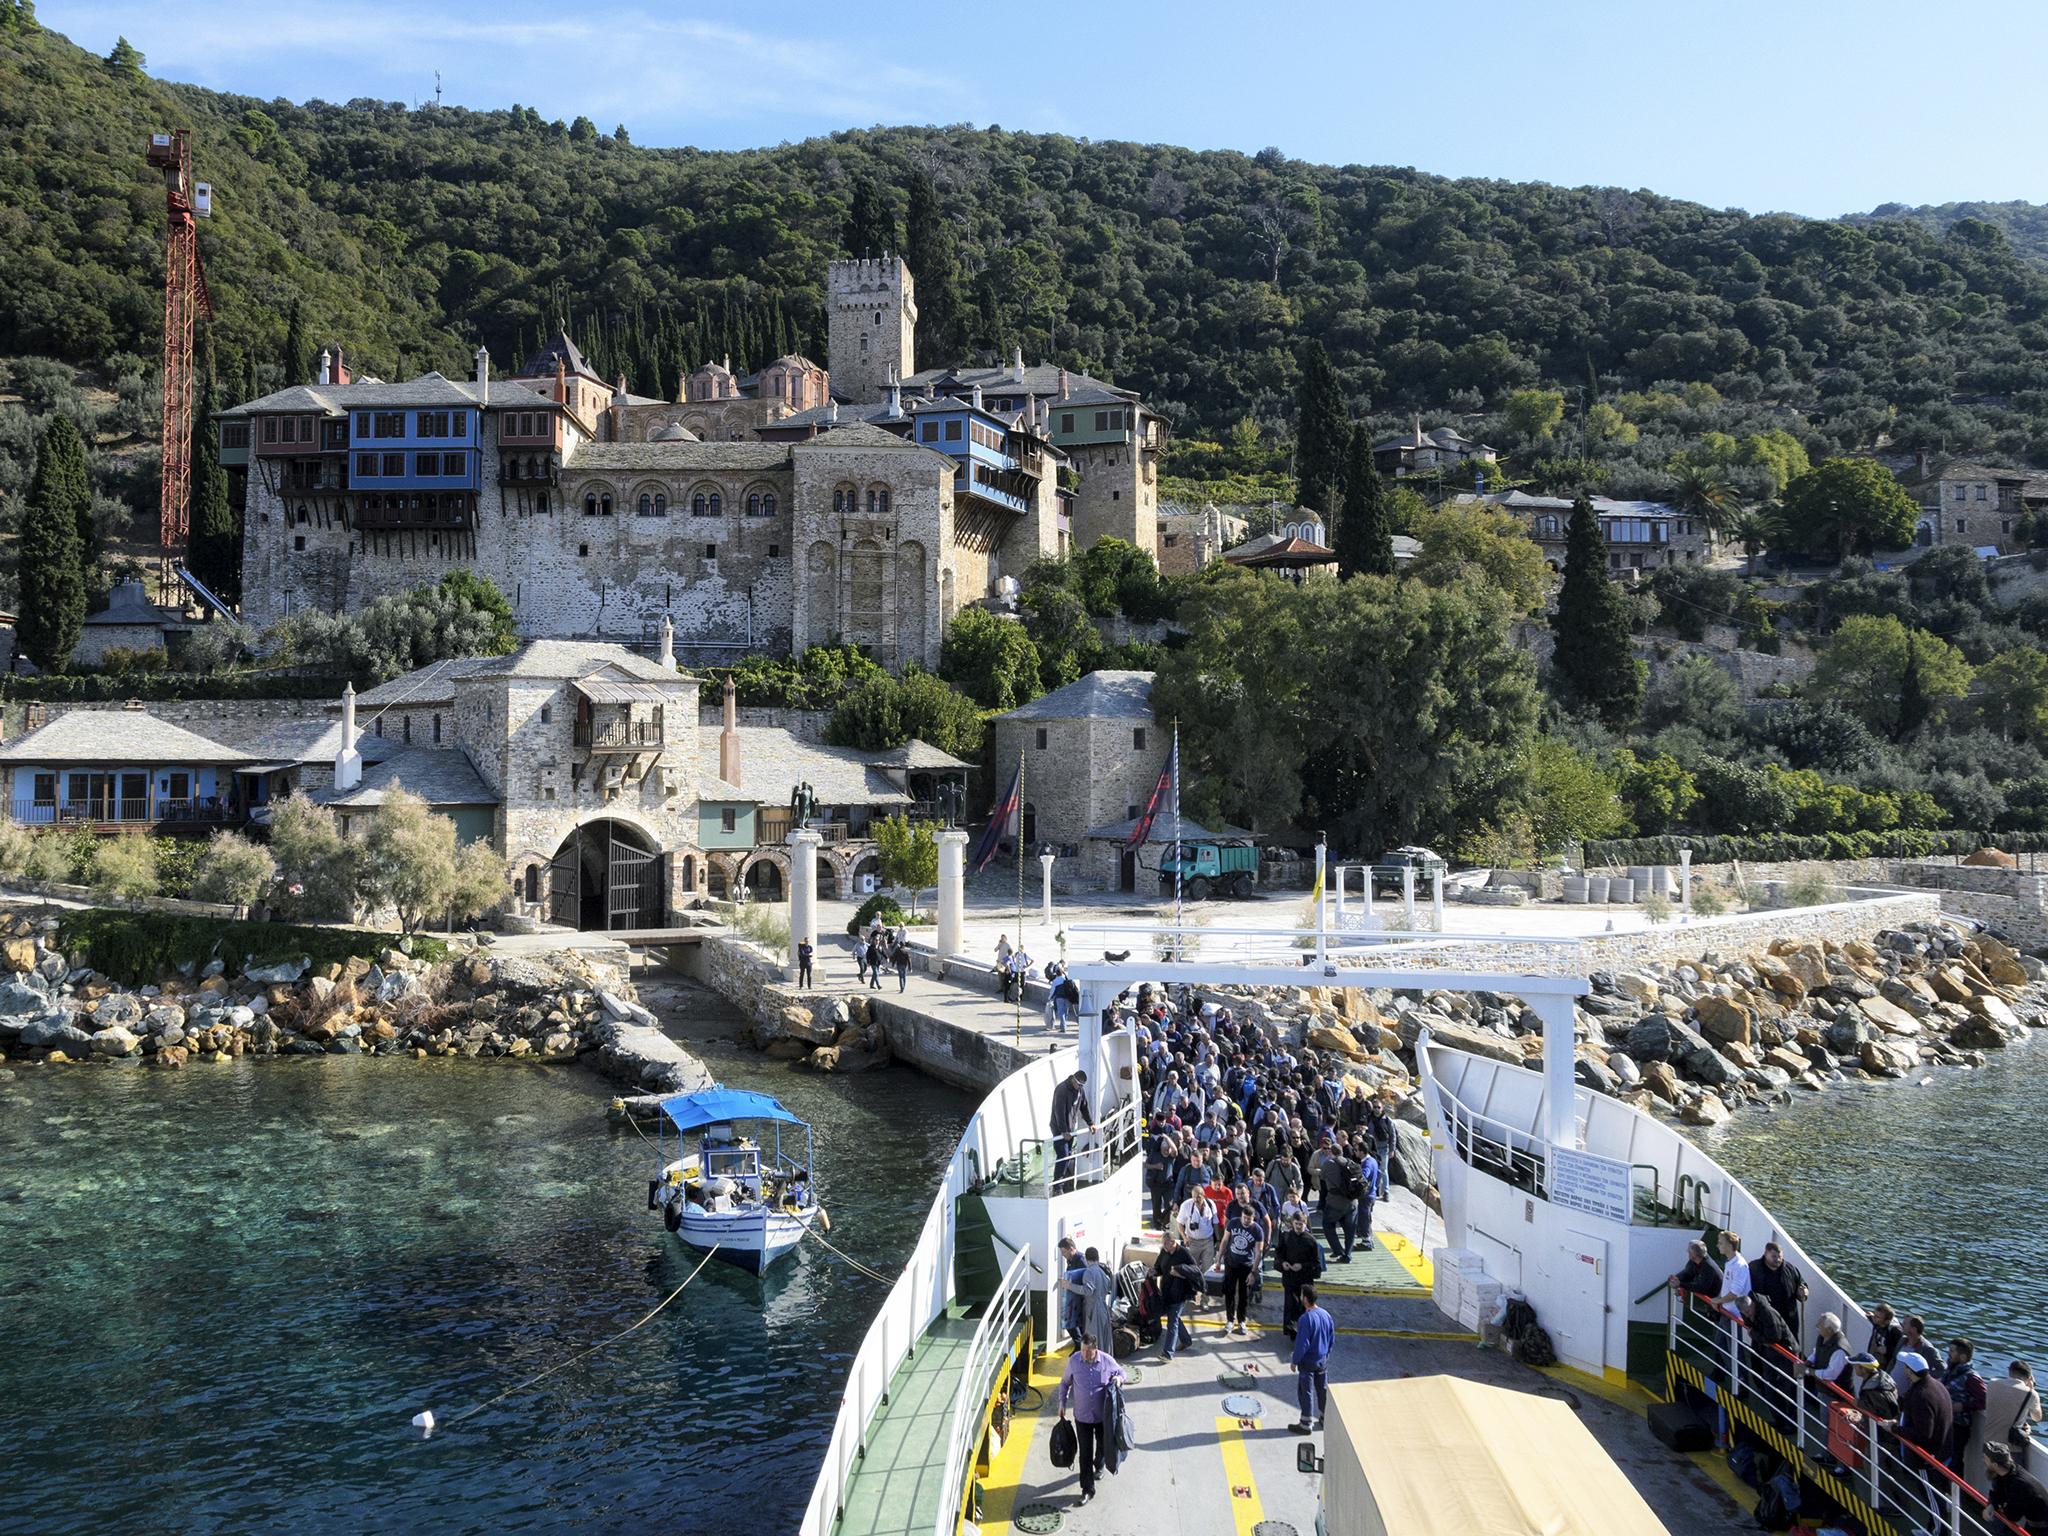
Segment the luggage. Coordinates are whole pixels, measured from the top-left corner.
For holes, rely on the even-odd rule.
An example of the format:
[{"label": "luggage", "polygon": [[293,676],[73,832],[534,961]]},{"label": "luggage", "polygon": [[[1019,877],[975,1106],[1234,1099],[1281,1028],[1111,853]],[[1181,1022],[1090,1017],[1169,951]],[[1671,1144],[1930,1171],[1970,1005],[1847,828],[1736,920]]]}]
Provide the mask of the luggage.
[{"label": "luggage", "polygon": [[1801,1496],[1798,1482],[1790,1472],[1781,1472],[1767,1483],[1760,1494],[1755,1513],[1758,1526],[1765,1531],[1787,1531],[1800,1509]]},{"label": "luggage", "polygon": [[1076,1458],[1078,1447],[1078,1434],[1070,1420],[1063,1418],[1056,1422],[1050,1437],[1048,1452],[1053,1467],[1063,1469],[1072,1467]]},{"label": "luggage", "polygon": [[1514,1352],[1517,1359],[1530,1366],[1550,1366],[1555,1364],[1557,1359],[1553,1343],[1546,1330],[1537,1323],[1531,1321],[1516,1340]]},{"label": "luggage", "polygon": [[1659,1403],[1651,1405],[1647,1414],[1649,1426],[1657,1439],[1676,1452],[1688,1453],[1713,1449],[1714,1433],[1692,1407],[1682,1403]]},{"label": "luggage", "polygon": [[1846,1471],[1854,1473],[1861,1466],[1863,1451],[1867,1441],[1861,1413],[1843,1403],[1830,1403],[1828,1411],[1827,1447],[1829,1456]]},{"label": "luggage", "polygon": [[1129,1326],[1119,1325],[1112,1329],[1112,1353],[1114,1358],[1124,1358],[1135,1354],[1141,1346],[1137,1330]]}]

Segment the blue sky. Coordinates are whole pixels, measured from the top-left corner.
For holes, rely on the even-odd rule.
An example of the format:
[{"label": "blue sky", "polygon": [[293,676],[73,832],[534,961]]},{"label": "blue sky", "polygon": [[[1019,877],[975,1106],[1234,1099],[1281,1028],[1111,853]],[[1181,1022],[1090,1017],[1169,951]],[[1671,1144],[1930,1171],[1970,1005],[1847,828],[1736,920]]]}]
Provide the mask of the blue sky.
[{"label": "blue sky", "polygon": [[2037,72],[2048,51],[2048,5],[2039,0],[1862,0],[1610,0],[1474,0],[1460,7],[1363,3],[1028,5],[970,3],[653,5],[493,0],[329,0],[302,5],[180,0],[41,0],[43,22],[101,53],[122,33],[146,54],[152,74],[273,99],[430,98],[439,67],[447,101],[482,108],[524,103],[551,117],[591,116],[605,130],[622,121],[638,144],[741,148],[882,123],[956,122],[1251,151],[1271,144],[1308,161],[1406,165],[1441,174],[1638,187],[1718,205],[1829,215],[1892,201],[2048,200],[2048,136],[2040,129]]}]

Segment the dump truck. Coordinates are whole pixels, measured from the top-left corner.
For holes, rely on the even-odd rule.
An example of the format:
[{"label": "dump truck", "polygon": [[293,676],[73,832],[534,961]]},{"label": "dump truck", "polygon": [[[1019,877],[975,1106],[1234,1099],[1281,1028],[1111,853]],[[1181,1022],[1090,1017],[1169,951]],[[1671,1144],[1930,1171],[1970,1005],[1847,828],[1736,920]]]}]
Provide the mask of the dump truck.
[{"label": "dump truck", "polygon": [[1205,841],[1182,844],[1178,864],[1169,845],[1162,855],[1159,870],[1162,890],[1171,893],[1178,873],[1184,898],[1200,901],[1215,893],[1238,899],[1251,895],[1258,881],[1259,853],[1252,844]]}]

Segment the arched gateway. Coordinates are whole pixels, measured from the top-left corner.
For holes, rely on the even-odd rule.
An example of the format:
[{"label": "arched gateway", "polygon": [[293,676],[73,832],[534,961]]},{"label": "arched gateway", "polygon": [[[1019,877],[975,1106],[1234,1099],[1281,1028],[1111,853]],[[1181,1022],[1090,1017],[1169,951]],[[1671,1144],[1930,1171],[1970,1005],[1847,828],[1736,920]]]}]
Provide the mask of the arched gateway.
[{"label": "arched gateway", "polygon": [[604,819],[580,825],[567,836],[551,861],[549,879],[549,921],[564,927],[602,931],[660,928],[664,919],[663,858],[643,832],[623,821]]}]

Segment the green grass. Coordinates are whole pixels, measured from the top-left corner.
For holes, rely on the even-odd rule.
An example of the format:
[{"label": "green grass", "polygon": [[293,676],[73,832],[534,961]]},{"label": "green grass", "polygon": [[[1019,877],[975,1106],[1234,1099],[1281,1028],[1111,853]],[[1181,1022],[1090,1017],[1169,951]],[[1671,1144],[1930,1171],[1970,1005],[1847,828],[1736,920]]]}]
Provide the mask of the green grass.
[{"label": "green grass", "polygon": [[75,964],[87,964],[123,985],[143,985],[175,972],[183,965],[200,967],[219,957],[233,974],[246,967],[305,957],[316,967],[360,957],[369,960],[397,944],[418,960],[430,962],[445,958],[448,946],[439,939],[417,934],[401,943],[399,935],[354,929],[302,926],[277,922],[226,921],[162,913],[87,909],[64,912],[57,935],[58,948]]}]

